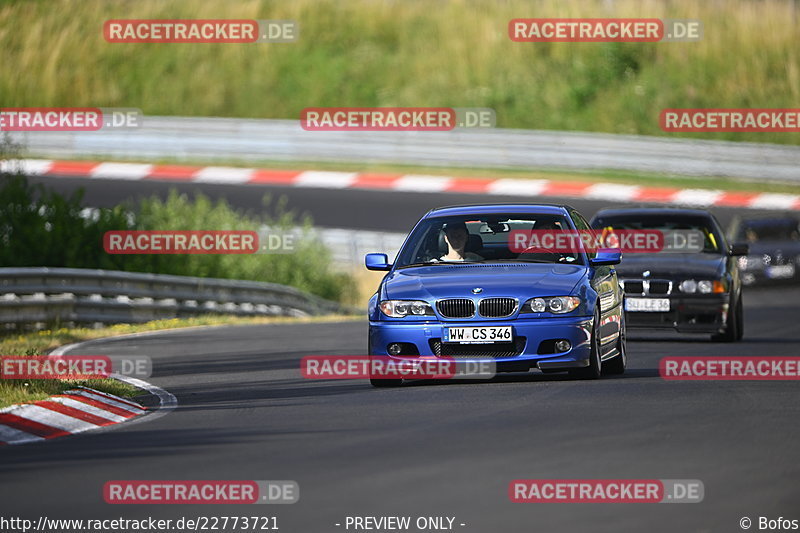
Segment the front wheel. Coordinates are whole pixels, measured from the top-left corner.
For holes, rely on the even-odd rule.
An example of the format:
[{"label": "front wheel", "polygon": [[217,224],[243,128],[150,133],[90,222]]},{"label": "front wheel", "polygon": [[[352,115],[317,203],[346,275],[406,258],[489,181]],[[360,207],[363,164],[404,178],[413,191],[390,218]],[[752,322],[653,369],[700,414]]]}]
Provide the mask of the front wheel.
[{"label": "front wheel", "polygon": [[599,309],[595,308],[591,337],[591,347],[589,361],[589,366],[582,368],[570,370],[570,376],[580,379],[596,379],[600,378],[602,365],[600,358],[600,316]]},{"label": "front wheel", "polygon": [[617,346],[618,355],[602,364],[602,370],[603,374],[614,375],[620,375],[625,373],[627,361],[626,342],[626,335],[624,314],[623,310],[620,320],[620,328]]},{"label": "front wheel", "polygon": [[711,339],[715,342],[735,342],[741,340],[743,335],[743,323],[742,298],[740,293],[735,304],[731,306],[727,318],[725,329],[722,333],[718,334],[712,335]]}]

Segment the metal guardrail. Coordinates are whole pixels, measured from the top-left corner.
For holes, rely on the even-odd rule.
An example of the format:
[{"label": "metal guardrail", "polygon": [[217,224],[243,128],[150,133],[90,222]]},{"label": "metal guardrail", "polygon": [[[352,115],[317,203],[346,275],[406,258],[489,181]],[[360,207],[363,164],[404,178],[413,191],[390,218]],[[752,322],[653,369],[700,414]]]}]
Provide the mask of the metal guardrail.
[{"label": "metal guardrail", "polygon": [[30,267],[26,268],[0,268],[0,324],[10,325],[83,324],[141,323],[153,320],[209,314],[228,314],[242,316],[305,316],[355,311],[287,286],[271,283],[86,269]]},{"label": "metal guardrail", "polygon": [[319,238],[324,245],[331,251],[333,265],[337,265],[347,268],[364,269],[364,256],[368,253],[386,253],[391,261],[395,258],[408,233],[359,230],[335,228],[323,228],[317,227],[312,230],[312,234]]},{"label": "metal guardrail", "polygon": [[312,132],[303,130],[297,120],[274,120],[145,116],[140,128],[129,130],[103,130],[96,132],[32,132],[11,134],[12,139],[26,147],[26,155],[37,157],[164,159],[240,161],[323,161],[361,163],[389,163],[455,167],[492,168],[616,169],[698,176],[709,175],[800,182],[800,147],[782,145],[573,132],[498,129],[459,129],[448,132]]}]

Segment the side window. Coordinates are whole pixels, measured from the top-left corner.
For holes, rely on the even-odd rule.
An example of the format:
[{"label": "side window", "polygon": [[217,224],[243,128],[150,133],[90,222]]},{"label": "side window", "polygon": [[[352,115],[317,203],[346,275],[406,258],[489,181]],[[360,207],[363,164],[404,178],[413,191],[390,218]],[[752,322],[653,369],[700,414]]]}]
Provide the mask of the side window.
[{"label": "side window", "polygon": [[[569,213],[572,220],[575,226],[579,232],[588,231],[591,229],[588,223],[577,211],[571,210]],[[587,251],[587,254],[590,259],[595,257],[596,252]]]}]

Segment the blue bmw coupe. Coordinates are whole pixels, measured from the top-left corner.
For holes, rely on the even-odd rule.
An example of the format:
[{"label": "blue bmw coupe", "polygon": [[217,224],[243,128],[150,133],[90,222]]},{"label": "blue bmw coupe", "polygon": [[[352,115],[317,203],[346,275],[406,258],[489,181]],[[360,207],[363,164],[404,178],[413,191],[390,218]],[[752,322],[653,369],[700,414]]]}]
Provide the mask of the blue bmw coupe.
[{"label": "blue bmw coupe", "polygon": [[[496,204],[446,207],[431,210],[416,224],[391,265],[386,254],[367,254],[365,261],[368,270],[388,271],[369,303],[369,355],[401,360],[443,358],[463,362],[493,360],[497,372],[526,372],[536,368],[544,372],[568,372],[575,377],[594,380],[603,374],[622,374],[626,366],[624,298],[614,267],[621,259],[619,250],[555,250],[539,248],[522,250],[512,245],[512,235],[536,230],[589,231],[587,220],[572,207],[560,205]],[[371,382],[375,387],[398,386],[403,380],[372,377]]]}]

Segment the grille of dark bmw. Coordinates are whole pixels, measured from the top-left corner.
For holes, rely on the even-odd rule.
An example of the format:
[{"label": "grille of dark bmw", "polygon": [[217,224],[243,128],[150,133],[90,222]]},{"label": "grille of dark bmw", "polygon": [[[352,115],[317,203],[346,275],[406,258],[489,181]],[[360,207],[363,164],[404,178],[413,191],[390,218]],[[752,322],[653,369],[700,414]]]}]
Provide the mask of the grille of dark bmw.
[{"label": "grille of dark bmw", "polygon": [[649,283],[649,294],[658,294],[665,295],[671,293],[671,284],[669,281],[659,280],[651,280]]},{"label": "grille of dark bmw", "polygon": [[639,295],[647,294],[656,295],[667,295],[671,294],[672,284],[669,280],[624,280],[624,291],[626,294]]},{"label": "grille of dark bmw", "polygon": [[442,316],[448,318],[469,318],[473,316],[475,312],[475,305],[473,301],[469,299],[449,299],[436,302],[437,309]]},{"label": "grille of dark bmw", "polygon": [[514,313],[517,303],[515,299],[511,298],[485,298],[479,304],[479,312],[481,316],[489,318],[498,318],[507,317]]},{"label": "grille of dark bmw", "polygon": [[434,338],[429,340],[429,344],[433,353],[437,356],[459,358],[492,358],[496,359],[516,357],[522,353],[525,347],[526,341],[526,337],[516,337],[512,343],[478,344],[464,344],[442,343],[440,338]]}]

